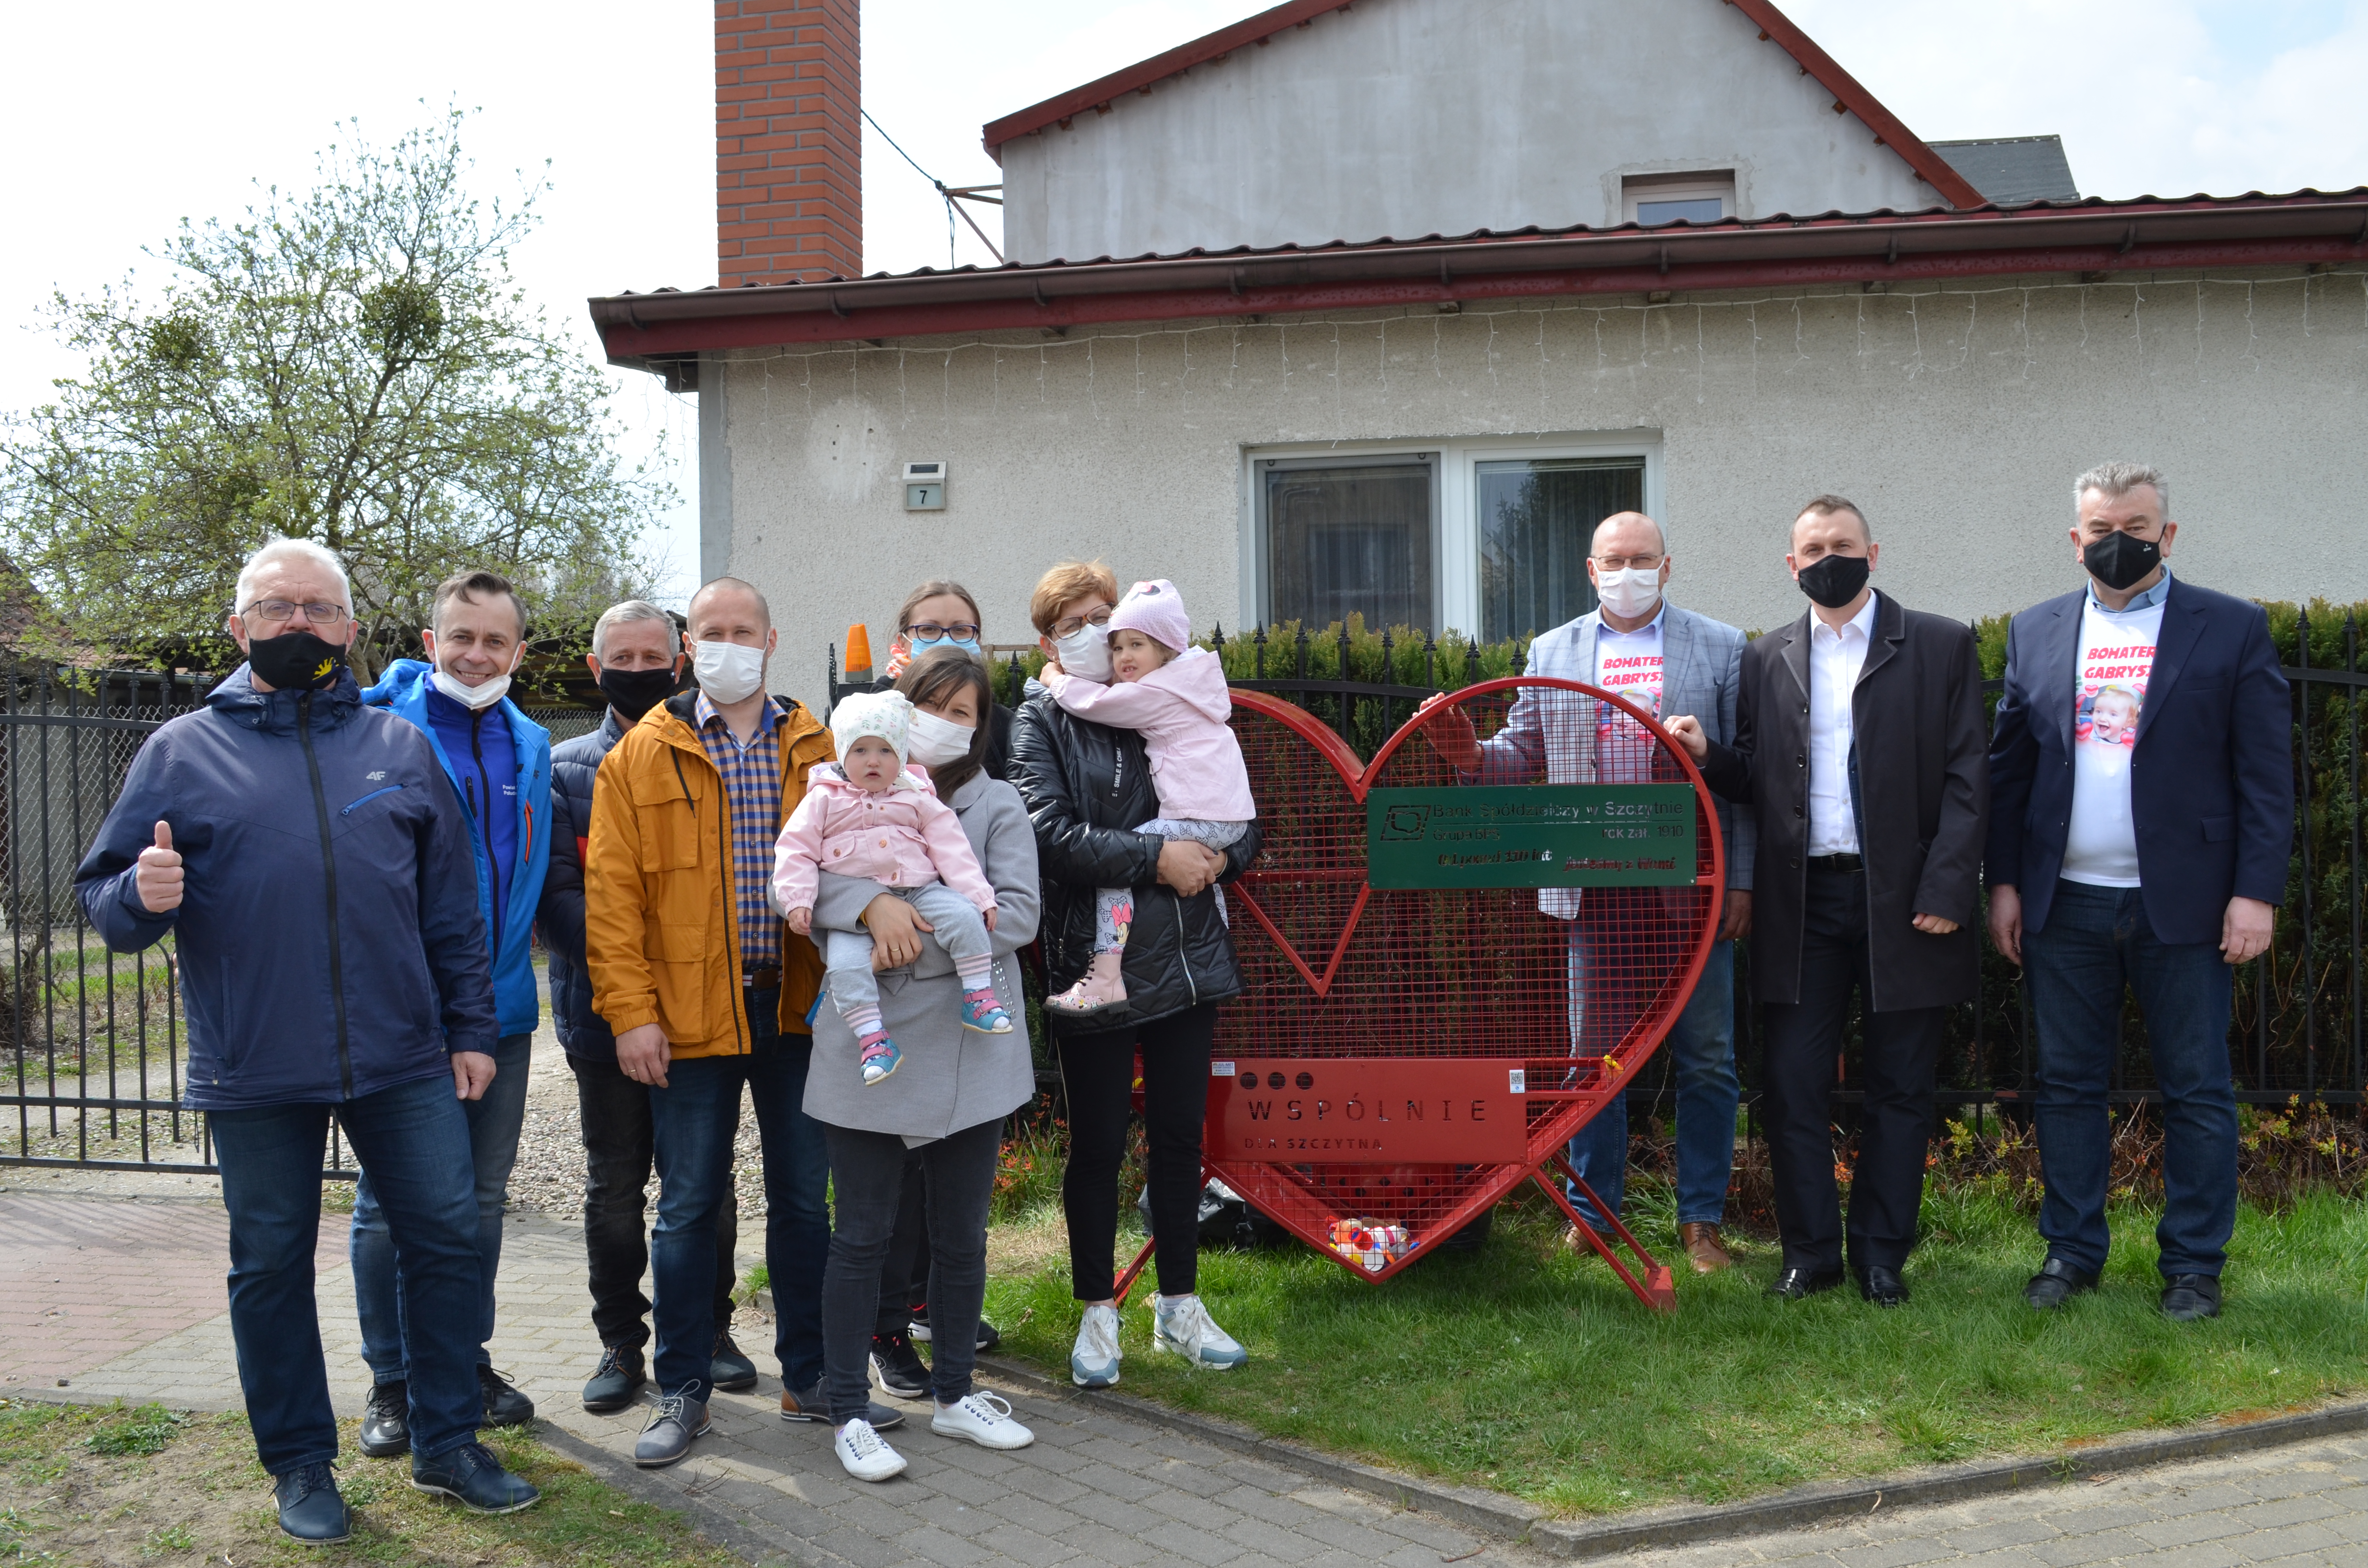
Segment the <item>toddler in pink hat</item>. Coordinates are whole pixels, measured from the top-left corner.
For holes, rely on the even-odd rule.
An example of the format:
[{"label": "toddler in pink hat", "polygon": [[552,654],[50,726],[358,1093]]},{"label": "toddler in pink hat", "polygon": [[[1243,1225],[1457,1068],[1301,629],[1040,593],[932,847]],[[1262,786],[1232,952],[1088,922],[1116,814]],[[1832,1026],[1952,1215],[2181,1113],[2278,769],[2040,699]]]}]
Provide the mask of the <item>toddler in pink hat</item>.
[{"label": "toddler in pink hat", "polygon": [[[1106,625],[1113,680],[1095,683],[1049,664],[1040,677],[1064,710],[1096,722],[1139,732],[1146,745],[1160,815],[1134,831],[1170,839],[1188,839],[1221,851],[1240,838],[1257,813],[1239,744],[1230,727],[1231,700],[1222,665],[1213,653],[1190,646],[1190,619],[1172,581],[1137,582],[1120,601]],[[1075,986],[1046,1000],[1047,1008],[1070,1017],[1088,1016],[1124,1005],[1121,960],[1133,913],[1131,889],[1104,888],[1098,891],[1096,951],[1087,973]]]}]

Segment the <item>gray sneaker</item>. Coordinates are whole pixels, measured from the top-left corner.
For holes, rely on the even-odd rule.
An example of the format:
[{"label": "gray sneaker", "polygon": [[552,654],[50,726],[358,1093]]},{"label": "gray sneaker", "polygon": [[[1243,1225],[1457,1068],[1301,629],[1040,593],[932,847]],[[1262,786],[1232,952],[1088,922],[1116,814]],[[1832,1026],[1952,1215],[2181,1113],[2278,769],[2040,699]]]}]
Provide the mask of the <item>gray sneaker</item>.
[{"label": "gray sneaker", "polygon": [[636,1465],[643,1468],[661,1468],[677,1462],[686,1456],[694,1439],[709,1431],[712,1424],[706,1403],[681,1394],[661,1398],[636,1442],[634,1456]]}]

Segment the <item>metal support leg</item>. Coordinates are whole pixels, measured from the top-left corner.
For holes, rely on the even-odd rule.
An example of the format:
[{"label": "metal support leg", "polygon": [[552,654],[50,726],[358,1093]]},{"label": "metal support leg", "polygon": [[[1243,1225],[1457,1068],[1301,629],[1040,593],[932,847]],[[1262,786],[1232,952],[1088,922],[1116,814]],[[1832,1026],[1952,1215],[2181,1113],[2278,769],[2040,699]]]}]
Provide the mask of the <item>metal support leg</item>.
[{"label": "metal support leg", "polygon": [[1634,1253],[1645,1270],[1642,1283],[1623,1263],[1611,1244],[1580,1216],[1559,1185],[1550,1180],[1543,1167],[1532,1173],[1532,1177],[1554,1202],[1564,1211],[1580,1236],[1611,1266],[1621,1279],[1644,1304],[1655,1311],[1672,1312],[1677,1308],[1671,1267],[1657,1262],[1578,1176],[1559,1152],[1551,1159],[1550,1165],[1578,1188],[1613,1233],[1617,1240]]}]

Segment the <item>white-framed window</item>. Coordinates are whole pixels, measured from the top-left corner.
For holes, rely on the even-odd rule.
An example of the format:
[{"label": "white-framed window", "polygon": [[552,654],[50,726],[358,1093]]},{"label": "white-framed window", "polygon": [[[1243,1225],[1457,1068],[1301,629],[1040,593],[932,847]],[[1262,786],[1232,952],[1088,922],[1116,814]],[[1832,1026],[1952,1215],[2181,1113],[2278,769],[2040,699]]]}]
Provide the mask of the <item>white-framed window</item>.
[{"label": "white-framed window", "polygon": [[1626,176],[1622,182],[1622,221],[1648,226],[1682,221],[1702,223],[1736,215],[1736,181],[1731,169],[1703,172]]},{"label": "white-framed window", "polygon": [[1243,627],[1297,620],[1315,629],[1361,613],[1368,626],[1463,631],[1489,638],[1531,634],[1575,619],[1595,604],[1583,565],[1595,525],[1606,515],[1633,508],[1661,517],[1660,434],[1639,430],[1398,442],[1347,443],[1247,449],[1243,469],[1240,615]]}]

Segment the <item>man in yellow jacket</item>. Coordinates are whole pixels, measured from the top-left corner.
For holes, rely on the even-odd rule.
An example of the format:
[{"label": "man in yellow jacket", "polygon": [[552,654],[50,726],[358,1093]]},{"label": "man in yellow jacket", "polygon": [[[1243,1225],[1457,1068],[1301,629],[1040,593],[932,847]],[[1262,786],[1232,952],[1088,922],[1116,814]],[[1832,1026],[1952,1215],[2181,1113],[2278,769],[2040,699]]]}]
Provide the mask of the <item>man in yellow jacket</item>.
[{"label": "man in yellow jacket", "polygon": [[777,641],[764,597],[749,584],[726,576],[705,585],[691,599],[685,642],[700,687],[649,710],[600,763],[585,858],[586,955],[596,1009],[615,1034],[620,1070],[650,1088],[655,1164],[663,1185],[652,1241],[657,1407],[637,1445],[636,1462],[649,1468],[678,1460],[708,1426],[710,1359],[722,1328],[713,1319],[716,1219],[732,1180],[732,1154],[744,1085],[759,1119],[767,1199],[767,1261],[774,1295],[785,1419],[825,1420],[819,1296],[828,1244],[825,1132],[802,1108],[822,965],[813,944],[788,932],[768,900],[775,839],[803,795],[810,767],[834,756],[829,733],[798,704],[764,692],[765,666]]}]

